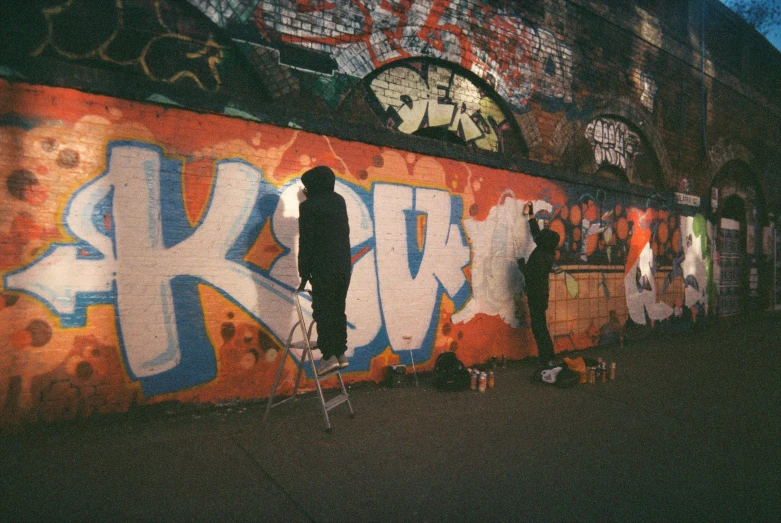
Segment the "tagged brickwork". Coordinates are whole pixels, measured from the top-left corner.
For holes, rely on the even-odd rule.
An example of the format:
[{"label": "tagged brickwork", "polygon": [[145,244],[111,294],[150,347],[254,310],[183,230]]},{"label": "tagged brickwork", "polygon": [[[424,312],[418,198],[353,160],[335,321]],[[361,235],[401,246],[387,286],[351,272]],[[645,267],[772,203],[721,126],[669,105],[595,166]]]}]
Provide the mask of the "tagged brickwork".
[{"label": "tagged brickwork", "polygon": [[[699,10],[587,1],[374,3],[147,1],[133,3],[29,2],[10,15],[17,39],[2,41],[4,62],[0,84],[0,282],[0,425],[72,418],[166,401],[209,403],[266,398],[278,365],[284,365],[282,392],[292,392],[297,353],[283,363],[279,354],[294,322],[299,176],[314,165],[329,165],[337,175],[337,190],[348,202],[354,274],[348,298],[348,382],[383,381],[389,364],[414,358],[419,370],[430,370],[441,351],[453,350],[466,365],[536,356],[518,258],[528,258],[534,246],[522,208],[532,201],[540,224],[560,233],[547,318],[559,353],[646,335],[654,329],[681,330],[721,315],[775,308],[779,270],[774,251],[778,243],[779,95],[732,60],[718,61],[721,48],[708,55],[704,76],[690,38]],[[72,39],[80,19],[98,28],[85,40]],[[779,54],[767,51],[768,75],[779,75]]]},{"label": "tagged brickwork", "polygon": [[[353,255],[353,281],[348,298],[350,380],[382,380],[387,364],[406,359],[411,348],[420,369],[430,369],[439,352],[454,349],[468,365],[503,356],[516,360],[534,354],[517,258],[528,257],[534,245],[520,209],[532,200],[539,218],[561,234],[560,273],[552,275],[553,297],[548,316],[560,350],[580,349],[616,336],[628,319],[638,324],[680,317],[682,305],[695,314],[707,310],[709,238],[703,219],[615,193],[591,194],[587,185],[570,184],[382,147],[375,147],[247,121],[160,108],[71,91],[3,82],[4,99],[16,101],[2,110],[19,120],[1,133],[4,172],[26,173],[26,186],[5,208],[3,274],[3,415],[5,420],[65,417],[127,408],[131,404],[168,400],[213,402],[262,397],[269,391],[283,343],[295,320],[291,294],[298,282],[296,267],[299,176],[312,165],[329,165],[339,176],[337,189],[348,201]],[[284,384],[290,390],[294,377],[291,360]],[[66,107],[50,107],[51,98],[68,101]]]}]

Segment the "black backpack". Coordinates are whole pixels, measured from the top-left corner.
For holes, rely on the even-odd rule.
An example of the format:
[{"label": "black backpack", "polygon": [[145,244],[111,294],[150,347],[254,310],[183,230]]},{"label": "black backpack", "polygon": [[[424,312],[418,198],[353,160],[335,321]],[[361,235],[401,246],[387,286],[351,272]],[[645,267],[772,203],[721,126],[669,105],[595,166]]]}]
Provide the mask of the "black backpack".
[{"label": "black backpack", "polygon": [[434,367],[434,377],[433,384],[436,389],[447,391],[455,391],[468,389],[470,385],[470,376],[468,371],[457,357],[455,353],[450,351],[441,353],[437,358]]},{"label": "black backpack", "polygon": [[560,388],[567,388],[572,387],[580,383],[580,374],[575,371],[571,370],[565,363],[559,373],[555,382],[555,385]]}]

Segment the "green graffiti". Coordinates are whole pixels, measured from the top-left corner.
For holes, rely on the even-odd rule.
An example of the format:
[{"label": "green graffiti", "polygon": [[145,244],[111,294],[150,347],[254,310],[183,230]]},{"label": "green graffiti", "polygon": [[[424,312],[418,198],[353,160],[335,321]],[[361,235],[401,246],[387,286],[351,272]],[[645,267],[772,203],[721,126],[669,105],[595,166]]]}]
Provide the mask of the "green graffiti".
[{"label": "green graffiti", "polygon": [[708,234],[708,223],[705,217],[698,213],[694,218],[692,227],[695,237],[699,238],[701,242],[701,248],[703,259],[705,263],[706,277],[706,293],[708,297],[708,303],[711,304],[715,303],[718,296],[718,288],[717,283],[713,281],[713,258],[710,246],[711,244]]},{"label": "green graffiti", "polygon": [[359,79],[348,75],[335,74],[331,77],[319,77],[313,86],[313,91],[321,96],[328,107],[335,110],[341,102],[344,95]]}]

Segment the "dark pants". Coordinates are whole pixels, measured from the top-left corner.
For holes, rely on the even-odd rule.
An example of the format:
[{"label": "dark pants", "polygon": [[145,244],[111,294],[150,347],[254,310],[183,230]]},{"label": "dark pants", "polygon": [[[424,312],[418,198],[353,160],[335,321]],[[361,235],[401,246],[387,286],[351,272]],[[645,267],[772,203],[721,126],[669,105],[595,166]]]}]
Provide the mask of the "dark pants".
[{"label": "dark pants", "polygon": [[333,356],[340,356],[344,354],[347,348],[347,330],[345,309],[347,293],[350,281],[350,274],[337,276],[325,277],[312,277],[312,301],[313,317],[316,323],[318,339],[317,344],[322,354],[323,359],[327,359]]},{"label": "dark pants", "polygon": [[547,324],[546,313],[547,305],[534,304],[530,303],[529,308],[532,332],[538,347],[538,352],[540,363],[545,364],[554,358],[554,349],[552,340],[548,330]]}]

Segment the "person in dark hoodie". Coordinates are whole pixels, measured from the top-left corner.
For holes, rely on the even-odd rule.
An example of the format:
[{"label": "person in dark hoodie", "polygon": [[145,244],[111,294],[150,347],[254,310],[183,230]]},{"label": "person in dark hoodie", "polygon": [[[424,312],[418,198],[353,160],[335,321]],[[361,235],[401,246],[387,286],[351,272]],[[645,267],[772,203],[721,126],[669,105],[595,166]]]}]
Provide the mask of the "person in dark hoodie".
[{"label": "person in dark hoodie", "polygon": [[298,268],[301,281],[298,290],[303,291],[307,283],[311,282],[313,318],[317,325],[318,345],[323,357],[317,368],[318,376],[338,368],[348,367],[348,361],[344,354],[347,347],[346,298],[351,276],[351,250],[348,218],[345,199],[334,191],[335,175],[328,166],[319,166],[305,172],[301,178],[306,198],[299,206],[299,237]]},{"label": "person in dark hoodie", "polygon": [[554,347],[547,325],[546,312],[549,300],[549,274],[555,261],[555,251],[558,246],[560,238],[557,232],[546,229],[541,230],[534,216],[532,203],[528,203],[523,215],[529,215],[529,224],[536,246],[526,263],[522,258],[517,262],[524,276],[529,309],[532,332],[538,347],[538,359],[542,366],[549,366],[553,364],[554,356]]}]

